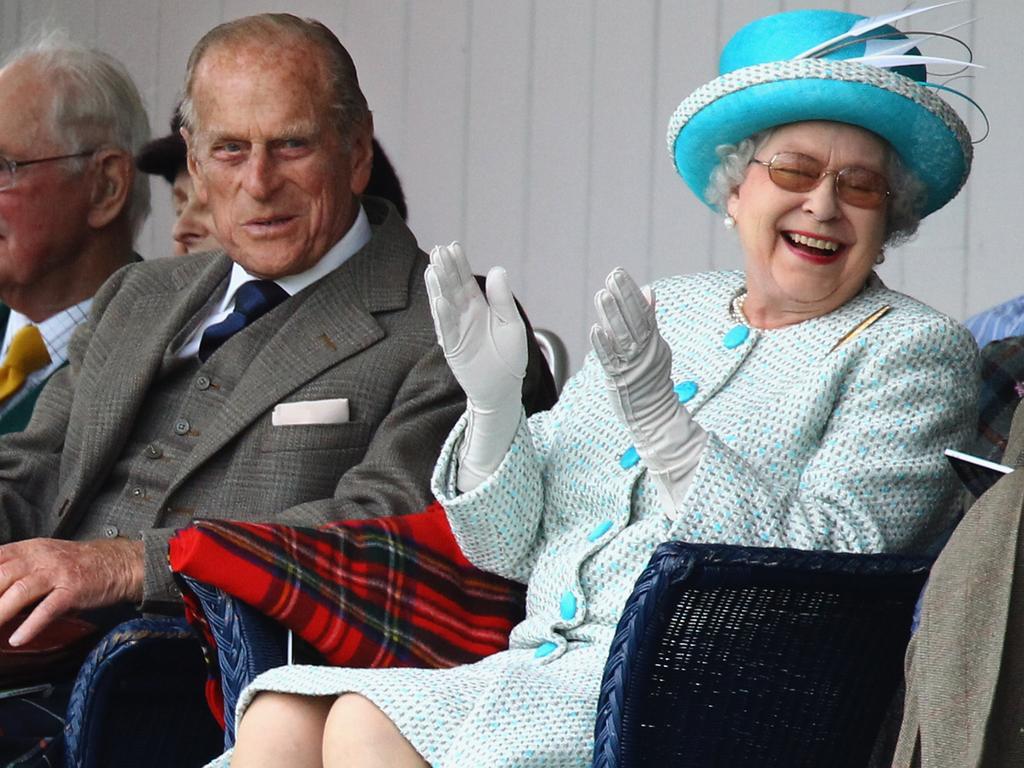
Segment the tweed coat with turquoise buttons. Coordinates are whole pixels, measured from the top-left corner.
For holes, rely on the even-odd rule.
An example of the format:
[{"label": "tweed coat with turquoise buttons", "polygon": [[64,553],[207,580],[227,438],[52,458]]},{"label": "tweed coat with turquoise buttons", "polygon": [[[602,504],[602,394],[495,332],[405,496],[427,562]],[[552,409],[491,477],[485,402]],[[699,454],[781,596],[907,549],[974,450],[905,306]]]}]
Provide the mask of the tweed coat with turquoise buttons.
[{"label": "tweed coat with turquoise buttons", "polygon": [[[464,420],[452,431],[435,471],[434,486],[464,552],[477,566],[528,583],[527,617],[511,634],[510,650],[453,670],[356,670],[303,667],[280,668],[261,676],[241,699],[240,713],[255,691],[267,689],[317,695],[360,691],[384,710],[433,766],[588,766],[599,685],[607,650],[621,609],[656,544],[667,539],[866,552],[922,550],[955,516],[956,484],[941,451],[967,445],[976,421],[976,345],[962,326],[914,300],[883,287],[876,279],[845,306],[826,316],[767,333],[754,329],[731,350],[722,341],[736,325],[728,307],[744,285],[743,273],[709,273],[655,282],[659,328],[673,351],[673,379],[691,397],[685,405],[708,433],[708,442],[680,509],[666,514],[641,462],[624,469],[620,461],[631,439],[611,408],[599,362],[591,354],[552,410],[523,421],[511,449],[494,475],[473,491],[459,496],[454,486],[456,452],[465,426]],[[864,332],[833,350],[840,339],[883,304],[893,309]]]}]

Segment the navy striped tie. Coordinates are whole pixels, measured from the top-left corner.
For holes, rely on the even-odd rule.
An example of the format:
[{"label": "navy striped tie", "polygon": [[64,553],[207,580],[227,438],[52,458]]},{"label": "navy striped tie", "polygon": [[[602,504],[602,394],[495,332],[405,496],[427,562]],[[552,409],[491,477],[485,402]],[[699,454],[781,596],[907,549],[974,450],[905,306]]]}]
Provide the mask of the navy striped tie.
[{"label": "navy striped tie", "polygon": [[234,310],[223,320],[207,328],[202,335],[198,356],[203,363],[230,337],[247,326],[272,309],[288,297],[288,293],[275,282],[267,280],[258,280],[245,283],[237,291]]}]

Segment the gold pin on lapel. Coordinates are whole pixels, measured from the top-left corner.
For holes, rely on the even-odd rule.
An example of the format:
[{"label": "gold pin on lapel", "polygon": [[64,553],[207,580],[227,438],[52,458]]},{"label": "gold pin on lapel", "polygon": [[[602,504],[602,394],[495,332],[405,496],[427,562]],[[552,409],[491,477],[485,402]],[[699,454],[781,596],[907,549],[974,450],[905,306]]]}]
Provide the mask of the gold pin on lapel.
[{"label": "gold pin on lapel", "polygon": [[837,341],[829,351],[830,354],[844,344],[854,339],[889,312],[893,308],[889,305],[883,305],[862,321]]}]

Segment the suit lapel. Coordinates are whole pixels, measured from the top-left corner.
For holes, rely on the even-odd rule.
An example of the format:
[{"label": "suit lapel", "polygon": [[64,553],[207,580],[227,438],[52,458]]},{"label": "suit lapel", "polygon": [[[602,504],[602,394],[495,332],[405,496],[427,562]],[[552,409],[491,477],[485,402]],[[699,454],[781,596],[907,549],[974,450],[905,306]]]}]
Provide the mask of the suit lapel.
[{"label": "suit lapel", "polygon": [[169,289],[150,292],[139,296],[124,318],[115,318],[117,339],[106,339],[110,351],[92,385],[90,408],[78,403],[84,409],[87,427],[82,433],[81,459],[65,487],[76,490],[78,494],[86,493],[101,483],[121,452],[154,380],[161,370],[168,345],[180,330],[205,303],[230,270],[231,262],[223,254],[198,262],[189,260],[171,274]]},{"label": "suit lapel", "polygon": [[332,367],[384,338],[385,332],[373,315],[377,312],[404,308],[408,302],[408,286],[416,252],[415,241],[403,224],[392,222],[393,215],[381,225],[374,227],[374,235],[368,244],[340,267],[285,303],[297,301],[299,306],[276,327],[263,326],[264,338],[254,341],[258,350],[216,419],[201,436],[167,491],[168,496],[197,468],[253,422],[292,392]]}]

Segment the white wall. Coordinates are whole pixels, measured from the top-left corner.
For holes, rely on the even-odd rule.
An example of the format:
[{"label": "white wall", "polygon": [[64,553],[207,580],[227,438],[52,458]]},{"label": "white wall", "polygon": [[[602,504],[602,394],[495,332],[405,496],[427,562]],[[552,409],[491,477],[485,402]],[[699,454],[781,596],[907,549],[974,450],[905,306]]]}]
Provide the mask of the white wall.
[{"label": "white wall", "polygon": [[[592,318],[590,298],[611,266],[622,264],[643,280],[670,273],[739,266],[735,239],[694,199],[674,173],[663,139],[668,118],[680,100],[715,73],[719,48],[741,24],[766,13],[798,7],[833,7],[872,15],[902,7],[902,0],[791,2],[768,0],[296,0],[289,3],[231,0],[0,0],[0,50],[7,50],[44,20],[68,28],[74,35],[121,58],[139,82],[157,134],[163,133],[179,91],[187,52],[202,33],[220,21],[263,10],[286,10],[320,19],[334,29],[352,53],[375,118],[377,133],[400,173],[410,206],[410,224],[424,247],[459,238],[478,271],[503,263],[535,324],[561,333],[578,365]],[[1024,119],[1024,91],[1017,36],[1024,25],[1024,5],[1015,0],[969,0],[959,7],[927,14],[929,29],[977,15],[978,22],[958,32],[988,68],[960,86],[984,106],[992,125],[990,137],[978,146],[973,176],[964,193],[924,223],[918,240],[891,254],[881,273],[888,283],[960,318],[1024,290],[1024,271],[1018,265],[1023,237],[1024,151],[1016,137]],[[155,180],[153,218],[143,234],[139,250],[148,257],[167,254],[171,207],[165,183]],[[979,136],[984,123],[964,107],[971,129]]]}]

